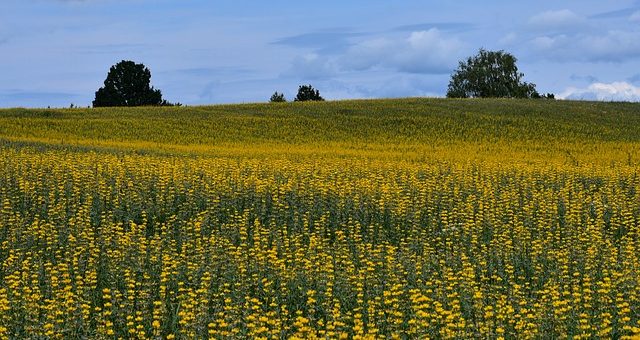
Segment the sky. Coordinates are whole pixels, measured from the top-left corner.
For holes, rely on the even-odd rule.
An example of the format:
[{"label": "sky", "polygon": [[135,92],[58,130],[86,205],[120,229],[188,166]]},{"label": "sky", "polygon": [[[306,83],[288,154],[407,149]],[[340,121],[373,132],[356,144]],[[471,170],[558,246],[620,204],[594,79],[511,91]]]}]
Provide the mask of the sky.
[{"label": "sky", "polygon": [[95,92],[103,83],[110,66],[123,59],[145,64],[152,72],[152,86],[161,90],[165,99],[190,105],[266,102],[274,91],[283,92],[288,99],[293,99],[299,85],[312,84],[327,99],[411,97],[420,96],[436,97],[445,95],[450,76],[460,60],[477,53],[478,49],[504,50],[515,55],[526,81],[535,83],[540,93],[550,92],[567,99],[640,101],[640,0],[574,1],[526,1],[416,0],[327,0],[321,1],[251,0],[0,0],[0,107],[62,107],[91,105]]}]

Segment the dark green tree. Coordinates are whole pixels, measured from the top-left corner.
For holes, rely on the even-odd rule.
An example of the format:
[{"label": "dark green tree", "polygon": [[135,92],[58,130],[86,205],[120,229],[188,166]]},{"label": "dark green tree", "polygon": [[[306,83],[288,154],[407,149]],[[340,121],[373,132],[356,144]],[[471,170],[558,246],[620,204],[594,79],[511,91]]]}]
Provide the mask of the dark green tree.
[{"label": "dark green tree", "polygon": [[163,99],[161,103],[158,105],[163,106],[174,106],[178,107],[182,106],[182,103],[178,103],[180,102],[173,103]]},{"label": "dark green tree", "polygon": [[310,85],[300,85],[299,88],[297,95],[294,101],[325,101],[323,100],[325,99],[320,96],[319,90],[315,89]]},{"label": "dark green tree", "polygon": [[270,101],[271,102],[285,102],[287,101],[283,93],[278,93],[277,91],[271,96]]},{"label": "dark green tree", "polygon": [[123,60],[110,68],[106,79],[103,86],[95,93],[94,107],[115,106],[132,106],[155,105],[168,105],[168,102],[163,101],[161,91],[150,86],[151,72],[142,64],[137,64],[132,61],[125,61]]},{"label": "dark green tree", "polygon": [[447,97],[452,98],[487,98],[491,97],[506,98],[541,98],[540,94],[536,91],[536,85],[532,83],[528,83],[523,81],[524,74],[518,71],[516,64],[517,58],[510,54],[503,51],[488,51],[481,48],[477,55],[470,57],[465,61],[460,61],[458,68],[452,75],[447,92]]}]

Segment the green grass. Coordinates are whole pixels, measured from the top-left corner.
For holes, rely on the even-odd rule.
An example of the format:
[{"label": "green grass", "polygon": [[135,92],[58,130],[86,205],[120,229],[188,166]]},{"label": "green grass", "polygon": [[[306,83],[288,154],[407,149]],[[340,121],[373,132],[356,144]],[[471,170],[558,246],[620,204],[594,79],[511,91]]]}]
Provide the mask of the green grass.
[{"label": "green grass", "polygon": [[335,155],[422,160],[447,158],[462,160],[469,158],[503,160],[508,153],[510,160],[569,162],[616,162],[637,163],[640,158],[640,104],[563,101],[494,99],[468,99],[464,100],[411,98],[406,99],[362,100],[272,104],[268,103],[256,104],[179,107],[102,108],[96,109],[0,109],[0,139],[11,142],[92,148],[216,155],[243,154],[272,156],[276,154]]},{"label": "green grass", "polygon": [[366,100],[311,103],[255,104],[162,108],[40,109],[16,109],[0,110],[0,136],[19,138],[40,137],[54,139],[90,139],[110,141],[141,141],[176,144],[221,144],[231,142],[256,142],[273,141],[297,144],[359,140],[372,143],[387,142],[447,143],[453,141],[477,141],[518,140],[613,141],[640,142],[640,104],[498,99],[493,100],[409,99],[388,100]]}]

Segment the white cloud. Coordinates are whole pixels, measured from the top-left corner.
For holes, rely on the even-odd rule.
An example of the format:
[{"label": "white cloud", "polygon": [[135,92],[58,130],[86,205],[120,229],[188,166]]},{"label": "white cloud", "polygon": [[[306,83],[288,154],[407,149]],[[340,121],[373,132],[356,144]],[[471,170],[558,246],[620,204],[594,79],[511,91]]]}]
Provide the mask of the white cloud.
[{"label": "white cloud", "polygon": [[633,22],[637,22],[640,23],[640,11],[636,11],[629,17],[629,21]]},{"label": "white cloud", "polygon": [[550,59],[554,59],[562,61],[581,61],[604,62],[620,62],[640,57],[640,31],[627,31],[613,30],[603,34],[597,35],[588,35],[584,34],[541,36],[530,41],[530,46],[537,52]]},{"label": "white cloud", "polygon": [[287,76],[295,77],[306,80],[322,79],[329,78],[335,75],[336,71],[336,68],[333,61],[327,57],[315,53],[312,53],[301,56],[294,57],[291,67],[284,75]]},{"label": "white cloud", "polygon": [[451,71],[455,64],[463,45],[458,39],[444,36],[439,30],[434,28],[427,31],[412,32],[409,36],[398,39],[387,37],[378,38],[364,41],[353,46],[340,58],[339,62],[345,70],[387,69],[410,73],[423,73],[432,74],[447,73]]},{"label": "white cloud", "polygon": [[565,41],[569,38],[565,35],[561,35],[553,37],[545,36],[538,37],[532,40],[532,43],[534,47],[540,50],[555,50],[557,45],[560,45],[560,43]]},{"label": "white cloud", "polygon": [[510,45],[514,43],[518,40],[519,37],[517,33],[513,32],[511,32],[506,35],[502,37],[499,41],[500,44],[505,45]]},{"label": "white cloud", "polygon": [[553,11],[547,11],[534,16],[529,19],[529,25],[535,28],[547,30],[552,29],[563,29],[582,26],[586,23],[586,19],[570,10],[566,9]]},{"label": "white cloud", "polygon": [[386,38],[376,38],[359,43],[349,48],[346,55],[341,58],[341,64],[344,68],[361,71],[369,69],[386,60],[390,59],[394,52],[392,46],[396,44],[393,40]]},{"label": "white cloud", "polygon": [[563,99],[589,100],[608,101],[640,101],[640,87],[636,87],[629,83],[625,82],[615,82],[611,83],[594,83],[585,88],[576,88],[572,87],[567,89],[558,95],[558,98]]},{"label": "white cloud", "polygon": [[339,55],[330,55],[319,53],[312,53],[299,56],[293,59],[290,69],[285,72],[283,76],[308,80],[325,79],[333,78],[338,75],[342,76],[353,71],[387,71],[420,74],[448,74],[454,68],[463,44],[455,38],[447,38],[437,29],[431,29],[427,31],[419,31],[394,37],[388,36],[368,39],[354,45]]},{"label": "white cloud", "polygon": [[400,74],[388,71],[380,71],[382,72],[352,73],[335,80],[313,82],[314,86],[320,89],[321,93],[325,98],[336,99],[359,98],[386,98],[409,97],[421,96],[422,97],[431,97],[442,96],[448,80],[448,76],[426,76],[422,74],[410,74],[406,73]]}]

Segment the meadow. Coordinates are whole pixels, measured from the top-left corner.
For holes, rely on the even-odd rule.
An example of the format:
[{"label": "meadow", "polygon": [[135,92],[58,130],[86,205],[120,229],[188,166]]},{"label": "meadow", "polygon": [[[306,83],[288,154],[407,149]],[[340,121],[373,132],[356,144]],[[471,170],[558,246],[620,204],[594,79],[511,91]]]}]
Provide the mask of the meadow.
[{"label": "meadow", "polygon": [[397,99],[304,103],[227,105],[204,107],[68,109],[9,109],[0,111],[0,338],[190,339],[195,338],[322,339],[411,339],[418,338],[557,339],[632,338],[640,333],[640,104],[528,100]]}]

